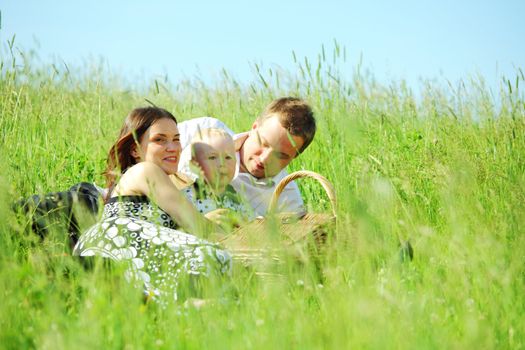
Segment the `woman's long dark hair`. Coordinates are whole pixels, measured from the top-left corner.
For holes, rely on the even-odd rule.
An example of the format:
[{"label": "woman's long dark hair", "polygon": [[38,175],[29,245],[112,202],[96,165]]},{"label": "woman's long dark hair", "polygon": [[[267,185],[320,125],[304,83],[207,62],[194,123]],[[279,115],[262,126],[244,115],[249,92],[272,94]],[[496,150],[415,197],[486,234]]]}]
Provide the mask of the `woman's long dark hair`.
[{"label": "woman's long dark hair", "polygon": [[107,159],[107,166],[104,175],[106,178],[106,186],[109,190],[108,195],[108,199],[115,184],[117,177],[124,173],[127,169],[138,162],[132,155],[133,146],[140,142],[144,134],[152,124],[161,119],[167,118],[172,120],[177,123],[176,118],[169,112],[163,108],[155,107],[143,107],[134,109],[126,118],[117,140],[112,146],[109,151]]}]

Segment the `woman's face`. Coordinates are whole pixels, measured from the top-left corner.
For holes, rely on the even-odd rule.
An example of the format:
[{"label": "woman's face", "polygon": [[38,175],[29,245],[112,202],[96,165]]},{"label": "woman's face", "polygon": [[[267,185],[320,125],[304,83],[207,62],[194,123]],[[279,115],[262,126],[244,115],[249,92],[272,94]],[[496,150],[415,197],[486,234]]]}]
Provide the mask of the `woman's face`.
[{"label": "woman's face", "polygon": [[144,161],[148,161],[156,164],[164,170],[168,174],[176,174],[181,151],[180,136],[176,122],[168,118],[163,118],[152,124],[141,137],[139,147],[134,147],[132,151],[132,155],[137,162]]}]

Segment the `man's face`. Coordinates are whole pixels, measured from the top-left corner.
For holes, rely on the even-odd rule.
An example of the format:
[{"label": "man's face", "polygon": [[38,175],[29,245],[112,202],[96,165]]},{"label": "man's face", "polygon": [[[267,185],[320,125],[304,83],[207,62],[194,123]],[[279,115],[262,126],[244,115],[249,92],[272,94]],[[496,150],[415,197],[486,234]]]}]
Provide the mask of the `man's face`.
[{"label": "man's face", "polygon": [[251,130],[240,150],[241,172],[247,172],[257,178],[263,178],[275,176],[293,160],[297,154],[297,150],[301,148],[304,142],[303,138],[299,136],[292,136],[280,123],[278,117],[274,115],[260,123],[256,121],[253,125]]}]

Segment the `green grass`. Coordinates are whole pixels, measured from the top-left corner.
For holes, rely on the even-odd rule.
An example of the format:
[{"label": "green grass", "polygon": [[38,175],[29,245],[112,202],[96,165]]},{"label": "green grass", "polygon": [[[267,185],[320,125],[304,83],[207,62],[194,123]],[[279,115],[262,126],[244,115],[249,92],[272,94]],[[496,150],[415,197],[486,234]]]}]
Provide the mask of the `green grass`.
[{"label": "green grass", "polygon": [[[502,79],[501,91],[490,93],[479,76],[453,87],[433,81],[425,82],[421,96],[416,98],[403,82],[381,85],[358,66],[353,77],[343,77],[336,68],[345,63],[346,55],[336,42],[331,54],[322,49],[317,61],[297,60],[297,72],[278,72],[255,66],[254,82],[242,85],[224,72],[222,80],[210,85],[196,79],[178,83],[156,80],[144,89],[128,89],[124,79],[98,67],[84,68],[37,64],[30,53],[3,52],[0,82],[0,242],[0,344],[6,348],[167,348],[301,348],[525,348],[525,231],[525,106],[523,73],[519,68],[514,78]],[[63,229],[58,224],[44,241],[29,230],[27,219],[17,217],[8,209],[11,202],[30,194],[62,190],[82,180],[103,184],[102,174],[107,150],[130,109],[147,104],[146,99],[173,112],[181,120],[204,115],[218,116],[236,131],[244,131],[274,97],[297,94],[312,103],[318,116],[319,132],[311,147],[292,164],[292,170],[307,169],[326,175],[335,186],[339,200],[337,238],[328,248],[323,263],[323,281],[319,281],[311,264],[300,267],[291,262],[280,267],[283,277],[262,279],[239,268],[231,280],[215,281],[206,287],[214,302],[198,310],[178,302],[166,309],[143,304],[139,291],[123,280],[121,271],[98,266],[88,271],[75,259],[62,253],[69,251]],[[312,210],[327,210],[329,205],[319,184],[306,180],[299,182],[305,199]],[[415,248],[415,259],[409,263],[399,260],[399,242],[409,239]]]}]

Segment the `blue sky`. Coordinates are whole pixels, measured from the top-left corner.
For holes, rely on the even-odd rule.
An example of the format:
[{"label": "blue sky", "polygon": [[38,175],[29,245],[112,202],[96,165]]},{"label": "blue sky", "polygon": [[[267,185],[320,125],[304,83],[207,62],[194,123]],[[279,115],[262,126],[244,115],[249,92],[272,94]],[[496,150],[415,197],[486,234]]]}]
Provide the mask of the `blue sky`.
[{"label": "blue sky", "polygon": [[280,67],[293,71],[292,49],[299,56],[315,60],[323,45],[330,51],[335,40],[346,47],[347,61],[341,69],[350,75],[362,55],[363,64],[379,81],[406,79],[413,88],[420,78],[448,79],[454,82],[471,74],[482,74],[493,87],[501,75],[515,76],[517,66],[525,69],[525,26],[523,20],[525,1],[450,0],[430,1],[337,1],[333,0],[317,1],[183,1],[126,1],[114,0],[82,2],[58,0],[42,1],[4,0],[0,5],[2,17],[0,36],[3,45],[16,33],[16,46],[25,49],[35,48],[44,62],[60,58],[72,66],[80,66],[91,59],[103,57],[111,69],[128,77],[148,77],[167,74],[171,81],[196,75],[211,82],[223,67],[241,81],[254,80],[253,63],[263,63],[265,67]]}]

